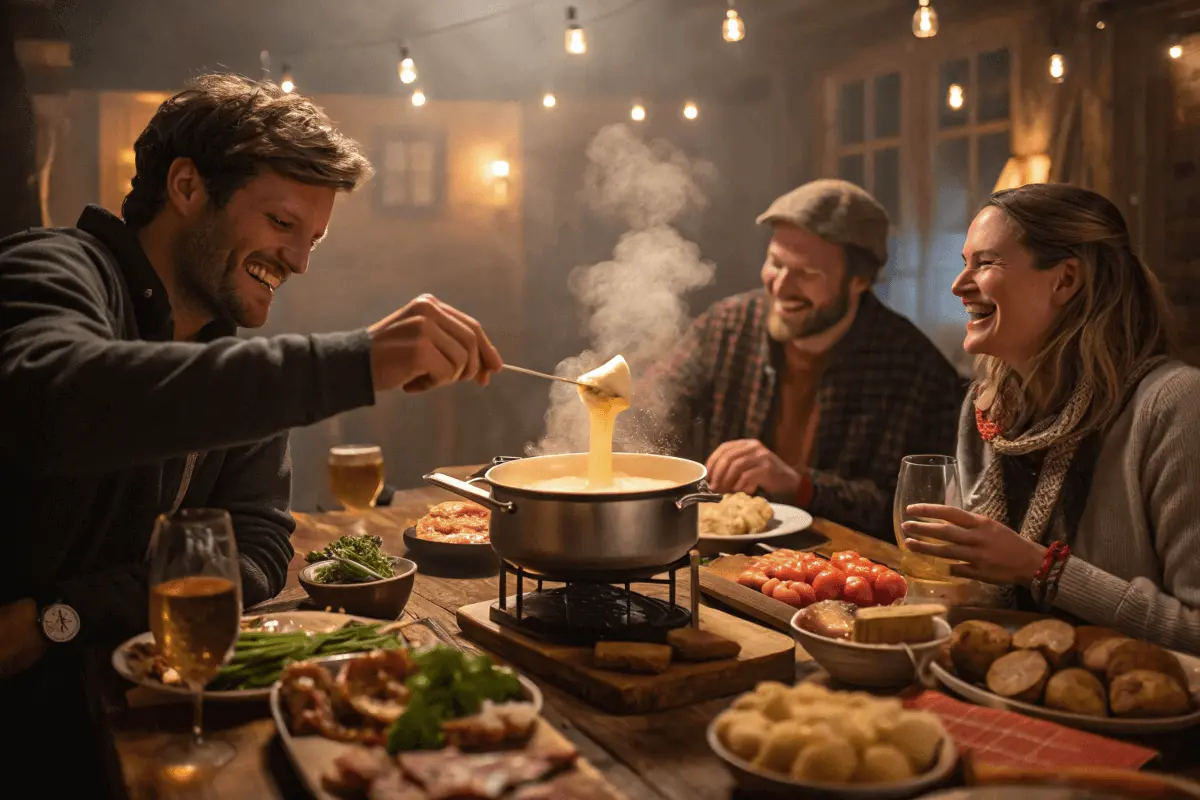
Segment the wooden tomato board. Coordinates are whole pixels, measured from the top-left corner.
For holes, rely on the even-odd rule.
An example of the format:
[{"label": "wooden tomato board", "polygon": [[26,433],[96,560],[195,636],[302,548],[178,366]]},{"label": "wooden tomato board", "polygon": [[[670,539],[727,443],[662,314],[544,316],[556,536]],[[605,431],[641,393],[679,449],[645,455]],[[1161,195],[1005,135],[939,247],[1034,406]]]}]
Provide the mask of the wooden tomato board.
[{"label": "wooden tomato board", "polygon": [[702,593],[741,613],[778,630],[790,633],[792,620],[796,609],[759,591],[736,582],[737,577],[744,571],[751,555],[725,555],[699,569]]},{"label": "wooden tomato board", "polygon": [[609,713],[620,714],[639,714],[691,705],[702,701],[739,694],[768,679],[790,683],[795,679],[795,645],[792,638],[709,607],[701,610],[701,628],[740,643],[742,650],[736,658],[697,663],[675,662],[659,675],[627,674],[592,667],[592,647],[543,642],[500,625],[489,618],[493,600],[460,607],[456,618],[464,635],[532,676],[537,676]]}]

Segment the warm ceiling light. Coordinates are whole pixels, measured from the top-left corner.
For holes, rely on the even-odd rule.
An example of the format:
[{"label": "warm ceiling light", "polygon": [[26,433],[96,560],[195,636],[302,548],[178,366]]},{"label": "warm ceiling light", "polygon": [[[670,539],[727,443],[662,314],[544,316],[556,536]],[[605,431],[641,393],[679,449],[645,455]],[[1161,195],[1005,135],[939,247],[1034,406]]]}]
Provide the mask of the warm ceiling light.
[{"label": "warm ceiling light", "polygon": [[964,91],[961,85],[957,84],[951,84],[948,89],[947,102],[948,106],[953,110],[960,110],[963,106],[965,102]]},{"label": "warm ceiling light", "polygon": [[630,114],[632,120],[638,122],[644,121],[646,117],[646,110],[644,106],[640,104],[635,104],[632,108]]},{"label": "warm ceiling light", "polygon": [[567,6],[567,28],[565,34],[565,48],[567,53],[575,55],[585,54],[587,50],[586,35],[582,26],[578,23],[575,6]]},{"label": "warm ceiling light", "polygon": [[914,13],[912,21],[912,33],[918,38],[931,38],[937,35],[939,27],[937,13],[930,4],[930,0],[919,0],[919,5]]},{"label": "warm ceiling light", "polygon": [[727,12],[726,18],[723,22],[722,31],[723,37],[726,42],[738,42],[745,38],[745,26],[737,11],[733,6],[733,0],[730,0],[730,6]]},{"label": "warm ceiling light", "polygon": [[494,177],[499,178],[504,178],[509,176],[510,172],[510,165],[508,161],[504,160],[496,160],[491,163],[491,172]]},{"label": "warm ceiling light", "polygon": [[288,64],[283,64],[281,76],[280,87],[285,93],[290,93],[294,91],[295,85],[291,69]]},{"label": "warm ceiling light", "polygon": [[1052,81],[1056,83],[1063,82],[1065,75],[1065,60],[1062,54],[1056,53],[1050,56],[1049,65],[1049,74]]},{"label": "warm ceiling light", "polygon": [[413,58],[411,57],[407,48],[402,47],[400,53],[400,61],[398,70],[399,78],[402,84],[408,85],[416,82],[418,75]]},{"label": "warm ceiling light", "polygon": [[556,107],[556,96],[552,93],[546,93],[542,99],[543,106],[548,109]]},{"label": "warm ceiling light", "polygon": [[422,90],[418,89],[411,95],[411,102],[413,106],[418,107],[425,105],[427,99],[425,94]]},{"label": "warm ceiling light", "polygon": [[682,112],[684,117],[689,120],[695,120],[698,116],[698,109],[695,103],[689,101],[684,107]]}]

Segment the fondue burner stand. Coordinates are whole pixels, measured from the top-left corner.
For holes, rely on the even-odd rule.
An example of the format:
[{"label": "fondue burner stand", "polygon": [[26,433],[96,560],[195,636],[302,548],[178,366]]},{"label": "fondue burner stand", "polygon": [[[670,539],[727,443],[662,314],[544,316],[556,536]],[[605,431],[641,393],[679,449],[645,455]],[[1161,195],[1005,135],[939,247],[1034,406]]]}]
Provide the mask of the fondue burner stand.
[{"label": "fondue burner stand", "polygon": [[[676,605],[676,574],[679,569],[688,569],[690,559],[686,556],[678,561],[662,567],[623,573],[599,573],[584,580],[524,569],[501,559],[498,601],[492,605],[489,614],[491,620],[502,626],[543,641],[563,644],[590,645],[605,639],[625,641],[664,642],[668,631],[690,625],[692,612]],[[631,590],[634,583],[667,585],[669,593],[667,602]],[[508,596],[508,577],[510,573],[516,577],[516,593],[514,599]],[[527,581],[536,583],[536,591],[525,592]],[[559,588],[544,589],[546,582],[565,584]],[[669,574],[664,578],[653,577],[664,572]],[[692,592],[700,591],[698,586],[692,586]]]}]

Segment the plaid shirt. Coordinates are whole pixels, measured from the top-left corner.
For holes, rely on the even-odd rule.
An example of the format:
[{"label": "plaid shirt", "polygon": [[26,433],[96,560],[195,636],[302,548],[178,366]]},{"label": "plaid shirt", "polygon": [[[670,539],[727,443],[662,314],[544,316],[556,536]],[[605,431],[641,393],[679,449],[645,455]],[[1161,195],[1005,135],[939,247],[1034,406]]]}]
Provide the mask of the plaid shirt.
[{"label": "plaid shirt", "polygon": [[[889,541],[892,537],[892,503],[902,456],[920,453],[953,454],[966,383],[931,342],[908,320],[885,307],[871,292],[865,293],[854,322],[831,352],[817,390],[818,425],[811,464],[812,493],[808,511]],[[647,382],[661,398],[669,398],[670,419],[679,422],[673,436],[678,454],[704,461],[721,442],[750,438],[772,444],[780,372],[784,361],[783,347],[767,334],[767,294],[758,290],[721,300],[698,318],[672,355],[647,376]]]}]

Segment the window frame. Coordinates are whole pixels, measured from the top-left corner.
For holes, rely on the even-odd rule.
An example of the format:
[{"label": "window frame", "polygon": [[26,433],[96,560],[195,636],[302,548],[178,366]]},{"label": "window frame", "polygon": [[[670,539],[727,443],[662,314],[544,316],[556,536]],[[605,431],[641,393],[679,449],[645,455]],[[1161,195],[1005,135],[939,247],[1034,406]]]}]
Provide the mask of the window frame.
[{"label": "window frame", "polygon": [[[446,202],[447,175],[446,136],[444,131],[410,127],[380,129],[376,131],[374,148],[377,173],[375,178],[374,203],[376,210],[382,213],[400,216],[425,217],[439,213]],[[394,143],[427,143],[432,145],[433,154],[432,179],[432,201],[426,205],[416,205],[407,199],[402,202],[391,202],[385,199],[388,179],[399,171],[387,169],[387,148]],[[410,178],[412,169],[406,167],[402,174]]]}]

